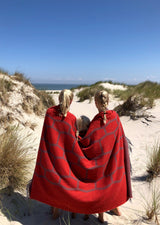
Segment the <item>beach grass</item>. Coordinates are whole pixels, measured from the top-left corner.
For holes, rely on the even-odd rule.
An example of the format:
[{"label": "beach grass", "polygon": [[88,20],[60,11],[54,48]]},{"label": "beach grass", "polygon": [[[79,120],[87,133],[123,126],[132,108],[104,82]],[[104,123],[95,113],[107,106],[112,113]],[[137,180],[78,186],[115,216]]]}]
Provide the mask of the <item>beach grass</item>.
[{"label": "beach grass", "polygon": [[29,78],[25,78],[27,77],[22,73],[18,72],[15,72],[12,77],[14,79],[20,82],[22,82],[27,85],[32,86],[31,82],[30,82]]},{"label": "beach grass", "polygon": [[96,92],[96,91],[101,90],[106,90],[109,94],[110,90],[105,88],[101,85],[102,82],[100,81],[98,82],[96,82],[96,83],[84,88],[80,91],[77,93],[77,97],[78,97],[80,102],[82,102],[88,99],[89,99],[91,103],[91,101],[94,96]]},{"label": "beach grass", "polygon": [[141,96],[129,96],[131,97],[127,97],[129,98],[121,104],[115,107],[114,109],[118,114],[120,116],[129,116],[133,119],[135,119],[140,117],[144,117],[146,116],[142,113],[138,115],[136,113],[137,110],[141,110],[144,107],[146,107],[146,105],[148,102],[146,103],[145,99]]},{"label": "beach grass", "polygon": [[152,149],[152,151],[150,151],[148,159],[147,168],[148,177],[148,181],[152,181],[153,179],[159,175],[160,175],[160,143],[155,143],[155,144]]},{"label": "beach grass", "polygon": [[9,99],[9,92],[13,91],[15,84],[12,84],[14,83],[10,81],[3,78],[1,79],[0,80],[0,101],[3,105],[7,106]]},{"label": "beach grass", "polygon": [[41,90],[34,89],[34,94],[38,96],[40,100],[38,103],[33,106],[33,110],[35,114],[40,115],[43,111],[44,113],[44,110],[53,106],[55,106],[55,102],[51,95],[48,92]]},{"label": "beach grass", "polygon": [[0,189],[6,189],[8,194],[10,194],[15,190],[23,190],[26,186],[26,182],[28,181],[28,177],[30,173],[30,169],[29,166],[32,160],[31,156],[28,153],[30,146],[26,144],[29,143],[29,134],[25,137],[20,137],[19,132],[20,132],[18,127],[12,126],[8,126],[5,132],[0,135],[0,144],[1,142],[0,149]]},{"label": "beach grass", "polygon": [[1,105],[2,103],[5,107],[6,106],[8,105],[9,97],[9,92],[13,91],[15,84],[9,80],[7,80],[3,78],[1,79],[0,80],[0,99]]},{"label": "beach grass", "polygon": [[109,92],[107,93],[111,93],[115,96],[114,97],[121,99],[120,100],[126,101],[130,98],[134,96],[135,99],[139,101],[139,106],[140,104],[143,108],[144,107],[152,108],[154,104],[154,100],[160,98],[160,84],[156,82],[146,81],[141,83],[137,85],[127,85],[123,83],[115,83],[111,81],[107,81],[108,83],[113,84],[124,85],[122,86],[126,87],[126,90],[122,90],[118,89],[112,90],[104,88],[101,84],[106,82],[99,81],[94,84],[90,85],[91,86],[85,85],[78,86],[77,89],[81,89],[82,88],[77,94],[77,98],[78,97],[80,102],[81,102],[87,99],[91,99],[94,95],[97,90],[105,90]]},{"label": "beach grass", "polygon": [[12,113],[8,112],[7,111],[6,115],[1,116],[0,119],[0,123],[1,127],[3,125],[5,128],[8,123],[12,123],[14,121],[14,117]]},{"label": "beach grass", "polygon": [[136,85],[129,85],[127,89],[125,90],[113,90],[113,93],[115,97],[119,98],[124,101],[127,101],[127,99],[133,96],[137,96],[137,97],[141,98],[141,103],[144,107],[145,106],[152,108],[154,104],[154,100],[160,98],[160,84],[156,82],[146,81]]},{"label": "beach grass", "polygon": [[1,79],[0,80],[0,92],[3,92],[4,93],[8,91],[13,91],[15,84],[14,83],[3,78]]},{"label": "beach grass", "polygon": [[147,196],[147,198],[143,198],[144,200],[144,205],[146,216],[148,220],[152,220],[154,219],[156,224],[159,225],[158,215],[160,214],[160,191],[156,184],[157,183],[152,183],[151,188],[151,190],[150,195],[152,196]]},{"label": "beach grass", "polygon": [[124,101],[123,103],[115,107],[114,109],[119,115],[120,116],[129,116],[133,119],[135,119],[147,116],[142,113],[143,112],[137,114],[136,112],[144,108],[149,109],[147,108],[152,108],[154,105],[154,100],[159,99],[160,97],[160,84],[159,84],[155,82],[146,81],[135,86],[127,86],[129,87],[125,90],[113,90],[113,92],[114,96]]},{"label": "beach grass", "polygon": [[[43,115],[46,109],[50,107],[55,105],[55,102],[51,95],[45,91],[38,90],[33,87],[29,80],[30,79],[27,79],[23,73],[15,72],[13,76],[9,75],[7,76],[11,79],[6,78],[8,79],[5,78],[5,73],[4,76],[0,80],[0,101],[1,105],[6,106],[8,106],[9,100],[12,93],[17,85],[14,81],[15,80],[23,83],[19,91],[20,92],[22,97],[22,101],[21,106],[23,110],[27,113],[33,113],[33,112],[37,115]],[[4,115],[1,121],[1,122],[6,121],[8,116],[6,115],[5,117]],[[30,90],[30,94],[28,94],[27,87],[28,86],[33,90]]]}]

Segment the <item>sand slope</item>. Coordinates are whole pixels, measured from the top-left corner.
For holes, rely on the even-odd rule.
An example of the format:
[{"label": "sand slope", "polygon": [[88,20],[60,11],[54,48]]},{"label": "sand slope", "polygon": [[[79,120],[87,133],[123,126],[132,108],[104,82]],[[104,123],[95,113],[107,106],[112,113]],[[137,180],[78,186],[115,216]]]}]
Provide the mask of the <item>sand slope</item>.
[{"label": "sand slope", "polygon": [[[150,186],[146,181],[146,168],[148,157],[148,155],[156,141],[160,140],[160,100],[157,100],[153,109],[148,109],[146,112],[151,116],[148,121],[144,118],[132,121],[129,117],[121,117],[121,121],[126,135],[132,143],[132,152],[130,156],[132,167],[132,179],[133,199],[120,207],[122,214],[120,217],[113,215],[108,212],[105,213],[105,224],[115,225],[134,224],[155,224],[153,220],[149,221],[145,219],[145,204],[148,199],[151,203],[152,191],[152,183]],[[1,196],[2,208],[0,215],[0,225],[16,225],[20,224],[27,225],[45,225],[72,224],[79,225],[86,224],[90,225],[99,224],[96,214],[90,216],[89,220],[85,221],[83,219],[83,215],[78,214],[75,219],[69,219],[70,213],[61,210],[61,216],[58,220],[53,220],[51,215],[50,206],[31,200],[27,199],[25,194],[19,193],[14,193],[12,197]],[[70,112],[74,113],[77,117],[83,114],[87,116],[91,119],[98,113],[93,100],[90,104],[87,100],[81,103],[77,101],[76,95],[70,109]],[[35,130],[31,130],[34,143],[34,148],[31,150],[36,160],[36,158],[43,122],[43,117],[36,117],[31,114],[26,120],[34,121],[38,124]],[[119,101],[110,96],[110,100],[109,109],[112,109],[119,104]],[[160,179],[159,177],[153,181],[154,185],[158,187],[160,186]],[[33,173],[34,169],[34,165],[33,163],[31,171]],[[55,100],[57,103],[57,95],[54,95]],[[25,127],[23,132],[26,132]],[[160,214],[159,219],[160,221]]]}]

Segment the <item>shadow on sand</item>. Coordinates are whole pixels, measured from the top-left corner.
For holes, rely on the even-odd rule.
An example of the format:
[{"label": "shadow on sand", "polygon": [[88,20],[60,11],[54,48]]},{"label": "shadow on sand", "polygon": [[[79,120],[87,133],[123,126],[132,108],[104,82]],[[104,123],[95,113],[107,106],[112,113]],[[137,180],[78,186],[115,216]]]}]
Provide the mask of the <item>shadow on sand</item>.
[{"label": "shadow on sand", "polygon": [[[71,217],[71,213],[66,211],[60,210],[60,216],[57,220],[53,220],[50,206],[39,202],[34,200],[29,199],[21,194],[22,193],[15,192],[10,195],[7,194],[5,189],[1,190],[0,191],[0,209],[3,215],[10,221],[16,221],[24,225],[75,225],[83,225],[81,224],[88,225],[99,225],[101,224],[98,220],[96,215],[90,215],[88,220],[84,221],[83,219],[83,215],[81,214],[76,213],[76,218],[72,219]],[[109,224],[106,220],[103,224],[107,225]]]},{"label": "shadow on sand", "polygon": [[136,176],[132,177],[132,180],[135,181],[142,182],[146,182],[148,179],[148,175],[146,174],[147,175],[140,176]]}]

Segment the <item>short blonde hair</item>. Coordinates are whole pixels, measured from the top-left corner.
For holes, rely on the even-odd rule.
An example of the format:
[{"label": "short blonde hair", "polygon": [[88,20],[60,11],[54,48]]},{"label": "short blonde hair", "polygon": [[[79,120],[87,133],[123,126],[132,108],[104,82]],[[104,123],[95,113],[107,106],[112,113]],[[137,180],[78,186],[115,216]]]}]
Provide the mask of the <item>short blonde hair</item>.
[{"label": "short blonde hair", "polygon": [[79,134],[81,131],[87,131],[89,127],[90,121],[90,119],[86,116],[83,115],[79,117],[76,121],[77,130],[76,133],[77,140],[78,140]]},{"label": "short blonde hair", "polygon": [[103,90],[99,91],[96,92],[94,97],[96,106],[98,108],[99,112],[104,112],[104,123],[106,123],[106,114],[105,114],[106,112],[109,100],[109,96],[107,91]]},{"label": "short blonde hair", "polygon": [[67,114],[67,113],[69,110],[70,105],[73,99],[73,92],[71,90],[65,89],[61,91],[59,95],[59,101],[61,113],[62,113],[65,118]]},{"label": "short blonde hair", "polygon": [[88,128],[90,123],[90,119],[86,116],[83,115],[79,117],[76,121],[78,131],[86,131]]}]

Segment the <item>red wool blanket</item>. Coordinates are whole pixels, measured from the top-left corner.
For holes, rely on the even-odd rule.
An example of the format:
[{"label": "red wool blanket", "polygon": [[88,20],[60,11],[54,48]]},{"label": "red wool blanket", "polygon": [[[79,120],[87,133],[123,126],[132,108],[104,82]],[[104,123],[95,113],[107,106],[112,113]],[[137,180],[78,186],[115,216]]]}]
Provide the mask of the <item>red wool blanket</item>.
[{"label": "red wool blanket", "polygon": [[74,115],[68,112],[67,117],[60,117],[58,113],[60,107],[56,106],[48,109],[45,118],[39,149],[36,165],[32,181],[30,192],[30,198],[40,201],[52,206],[73,212],[90,214],[100,212],[104,212],[114,208],[124,203],[131,197],[130,172],[130,166],[127,145],[122,126],[117,113],[113,111],[107,111],[107,122],[104,126],[102,122],[103,118],[103,114],[98,114],[91,123],[88,131],[84,138],[81,140],[80,147],[75,136],[76,129],[75,124],[76,119]]}]

